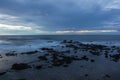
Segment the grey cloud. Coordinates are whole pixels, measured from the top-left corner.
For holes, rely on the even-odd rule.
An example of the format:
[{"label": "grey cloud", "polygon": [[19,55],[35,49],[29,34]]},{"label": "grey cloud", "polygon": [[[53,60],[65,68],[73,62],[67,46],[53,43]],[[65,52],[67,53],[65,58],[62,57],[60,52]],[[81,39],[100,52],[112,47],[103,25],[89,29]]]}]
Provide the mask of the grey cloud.
[{"label": "grey cloud", "polygon": [[[71,0],[33,0],[1,0],[0,3],[0,13],[8,14],[11,15],[19,17],[24,23],[32,23],[37,25],[38,26],[43,26],[42,29],[45,30],[51,31],[72,29],[76,30],[81,29],[98,29],[102,28],[105,29],[109,28],[104,26],[109,26],[109,24],[104,23],[106,22],[111,22],[112,20],[116,21],[114,20],[118,17],[120,17],[120,9],[117,8],[117,9],[111,7],[110,11],[105,9],[107,5],[112,4],[112,2],[115,0],[111,0],[111,2],[108,0]],[[120,21],[120,19],[116,20],[119,21]],[[112,29],[114,28],[110,28],[108,29]],[[41,27],[40,28],[41,30]]]}]

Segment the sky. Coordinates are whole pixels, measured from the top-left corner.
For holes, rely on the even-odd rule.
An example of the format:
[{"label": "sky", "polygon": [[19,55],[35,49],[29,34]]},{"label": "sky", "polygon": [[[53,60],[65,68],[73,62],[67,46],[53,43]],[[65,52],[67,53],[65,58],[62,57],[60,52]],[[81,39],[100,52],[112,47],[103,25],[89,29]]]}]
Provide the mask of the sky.
[{"label": "sky", "polygon": [[111,35],[116,34],[120,34],[120,0],[0,0],[0,35],[43,35],[48,35],[52,34],[59,35],[63,34],[68,35],[76,34],[80,35],[85,34],[93,34],[91,35],[98,34],[109,34]]}]

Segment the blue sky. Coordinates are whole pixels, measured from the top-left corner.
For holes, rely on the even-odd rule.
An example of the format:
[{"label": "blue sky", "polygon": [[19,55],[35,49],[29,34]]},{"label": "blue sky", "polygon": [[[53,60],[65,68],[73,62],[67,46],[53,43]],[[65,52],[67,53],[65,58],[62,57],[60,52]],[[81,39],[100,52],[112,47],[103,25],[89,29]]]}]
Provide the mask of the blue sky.
[{"label": "blue sky", "polygon": [[23,35],[42,34],[111,34],[120,34],[120,0],[0,0],[0,34],[3,35]]}]

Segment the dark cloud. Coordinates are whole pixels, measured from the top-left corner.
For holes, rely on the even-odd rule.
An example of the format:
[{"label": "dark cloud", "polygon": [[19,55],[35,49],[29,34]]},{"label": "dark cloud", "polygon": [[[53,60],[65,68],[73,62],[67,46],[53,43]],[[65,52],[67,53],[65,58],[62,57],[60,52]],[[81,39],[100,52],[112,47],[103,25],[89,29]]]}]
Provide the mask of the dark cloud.
[{"label": "dark cloud", "polygon": [[[45,30],[51,31],[62,30],[67,30],[90,29],[115,29],[114,28],[106,27],[104,26],[113,26],[113,24],[111,25],[105,22],[116,22],[116,17],[118,23],[120,20],[120,19],[117,18],[120,17],[120,6],[114,7],[114,0],[111,1],[111,2],[108,0],[99,0],[101,1],[95,0],[89,0],[91,1],[85,0],[0,0],[0,13],[8,14],[11,15],[19,17],[23,22],[29,23],[33,23],[39,26],[43,26],[42,29]],[[120,30],[119,29],[119,27],[115,28],[116,29]],[[120,24],[117,24],[118,27],[120,25]],[[119,0],[118,1],[120,2]]]}]

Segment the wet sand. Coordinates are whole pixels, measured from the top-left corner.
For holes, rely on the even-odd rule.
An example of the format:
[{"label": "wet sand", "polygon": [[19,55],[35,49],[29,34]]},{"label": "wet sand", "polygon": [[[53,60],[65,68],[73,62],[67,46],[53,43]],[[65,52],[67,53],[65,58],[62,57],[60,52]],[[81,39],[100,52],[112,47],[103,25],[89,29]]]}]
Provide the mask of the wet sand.
[{"label": "wet sand", "polygon": [[[78,41],[66,40],[62,40],[64,41],[60,41],[58,45],[53,46],[39,47],[41,48],[32,49],[28,51],[24,51],[24,50],[19,52],[14,50],[8,51],[6,51],[3,55],[1,52],[0,57],[0,80],[120,80],[120,75],[119,77],[120,72],[119,70],[120,64],[120,60],[119,62],[120,56],[120,47],[118,46],[110,46],[101,44],[83,43],[82,43]],[[53,41],[49,41],[49,43],[53,43]]]}]

